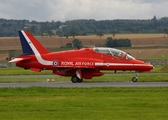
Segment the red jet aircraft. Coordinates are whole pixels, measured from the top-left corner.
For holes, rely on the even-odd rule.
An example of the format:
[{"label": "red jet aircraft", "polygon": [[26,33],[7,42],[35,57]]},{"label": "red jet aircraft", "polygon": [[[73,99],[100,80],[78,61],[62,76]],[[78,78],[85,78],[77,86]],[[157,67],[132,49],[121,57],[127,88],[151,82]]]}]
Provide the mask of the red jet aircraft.
[{"label": "red jet aircraft", "polygon": [[85,79],[92,79],[92,77],[97,76],[101,76],[104,74],[100,71],[103,70],[114,70],[115,72],[118,70],[128,70],[130,71],[135,70],[136,72],[136,77],[133,77],[131,81],[136,82],[138,78],[138,72],[144,72],[149,71],[154,68],[153,66],[145,62],[137,60],[133,57],[125,52],[117,49],[111,48],[102,47],[88,48],[84,48],[80,49],[63,51],[57,52],[50,52],[43,47],[29,32],[25,31],[19,31],[19,34],[23,52],[23,54],[14,59],[8,62],[16,62],[16,65],[25,69],[29,69],[33,71],[39,72],[42,70],[52,70],[54,74],[60,75],[63,76],[72,76],[71,81],[74,83],[79,83],[83,81],[83,77]]}]

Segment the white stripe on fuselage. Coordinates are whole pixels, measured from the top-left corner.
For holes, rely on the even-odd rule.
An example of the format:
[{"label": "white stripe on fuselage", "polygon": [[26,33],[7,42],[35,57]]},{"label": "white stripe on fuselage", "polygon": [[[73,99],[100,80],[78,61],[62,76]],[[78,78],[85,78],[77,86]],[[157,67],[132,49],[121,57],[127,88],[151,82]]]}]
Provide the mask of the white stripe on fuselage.
[{"label": "white stripe on fuselage", "polygon": [[128,63],[129,64],[125,63],[105,63],[99,62],[95,62],[95,66],[146,66],[146,64],[140,64]]},{"label": "white stripe on fuselage", "polygon": [[53,61],[49,61],[45,60],[41,57],[41,55],[38,51],[34,45],[25,33],[24,31],[21,31],[25,38],[27,42],[35,54],[36,58],[40,64],[45,65],[52,65]]}]

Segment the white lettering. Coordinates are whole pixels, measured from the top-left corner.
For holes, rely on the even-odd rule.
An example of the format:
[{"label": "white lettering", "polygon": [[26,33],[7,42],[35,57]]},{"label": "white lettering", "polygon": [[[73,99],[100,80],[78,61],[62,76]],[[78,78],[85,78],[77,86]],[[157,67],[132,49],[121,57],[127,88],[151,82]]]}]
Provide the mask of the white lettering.
[{"label": "white lettering", "polygon": [[74,65],[73,62],[62,61],[61,64],[63,66],[73,66]]},{"label": "white lettering", "polygon": [[96,64],[93,62],[73,62],[75,63],[68,61],[62,61],[61,64],[63,66],[75,66],[73,65],[78,66],[94,66]]},{"label": "white lettering", "polygon": [[76,62],[75,65],[81,65],[81,62]]},{"label": "white lettering", "polygon": [[82,65],[87,66],[93,66],[94,64],[94,62],[82,62]]}]

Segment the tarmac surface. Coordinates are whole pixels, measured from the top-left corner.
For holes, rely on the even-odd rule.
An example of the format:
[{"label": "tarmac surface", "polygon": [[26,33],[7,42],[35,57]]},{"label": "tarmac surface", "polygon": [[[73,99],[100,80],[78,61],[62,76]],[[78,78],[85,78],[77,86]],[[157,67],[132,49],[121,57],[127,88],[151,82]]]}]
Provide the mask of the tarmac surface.
[{"label": "tarmac surface", "polygon": [[[72,81],[64,82],[49,82],[45,81],[47,82],[24,82],[18,83],[20,82],[12,83],[0,83],[0,88],[7,87],[31,87],[35,86],[44,87],[75,87],[84,87],[88,88],[93,87],[168,87],[168,82],[138,82],[138,81],[134,83],[132,82],[91,82],[75,83],[70,82]],[[18,75],[15,75],[11,76],[0,76],[0,78],[30,78],[31,80],[32,76],[34,78],[40,78],[38,77],[46,78],[50,78],[58,76],[56,75],[24,75],[16,76]],[[160,74],[168,74],[168,73],[157,73]],[[113,74],[116,75],[123,75],[121,74]],[[156,73],[150,73],[153,74],[158,74]],[[107,76],[108,76],[108,74],[104,74]]]},{"label": "tarmac surface", "polygon": [[132,82],[100,82],[84,83],[79,83],[63,82],[34,82],[30,83],[0,83],[0,88],[7,87],[31,87],[35,86],[46,87],[68,87],[66,88],[73,87],[81,87],[85,88],[84,87],[88,88],[95,87],[168,87],[168,82],[138,82],[134,83]]}]

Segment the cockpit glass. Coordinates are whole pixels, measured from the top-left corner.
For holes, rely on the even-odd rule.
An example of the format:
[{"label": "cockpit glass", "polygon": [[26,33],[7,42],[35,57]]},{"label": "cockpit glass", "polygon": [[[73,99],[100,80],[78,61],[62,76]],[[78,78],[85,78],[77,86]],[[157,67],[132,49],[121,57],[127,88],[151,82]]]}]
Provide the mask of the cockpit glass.
[{"label": "cockpit glass", "polygon": [[126,56],[126,59],[130,60],[134,59],[132,56],[123,51],[117,49],[111,48],[100,47],[96,47],[92,49],[95,51],[93,52],[98,52],[99,53],[108,55],[113,56],[117,58],[124,58],[122,57]]},{"label": "cockpit glass", "polygon": [[135,58],[128,54],[127,53],[126,59],[130,60],[134,60]]}]

